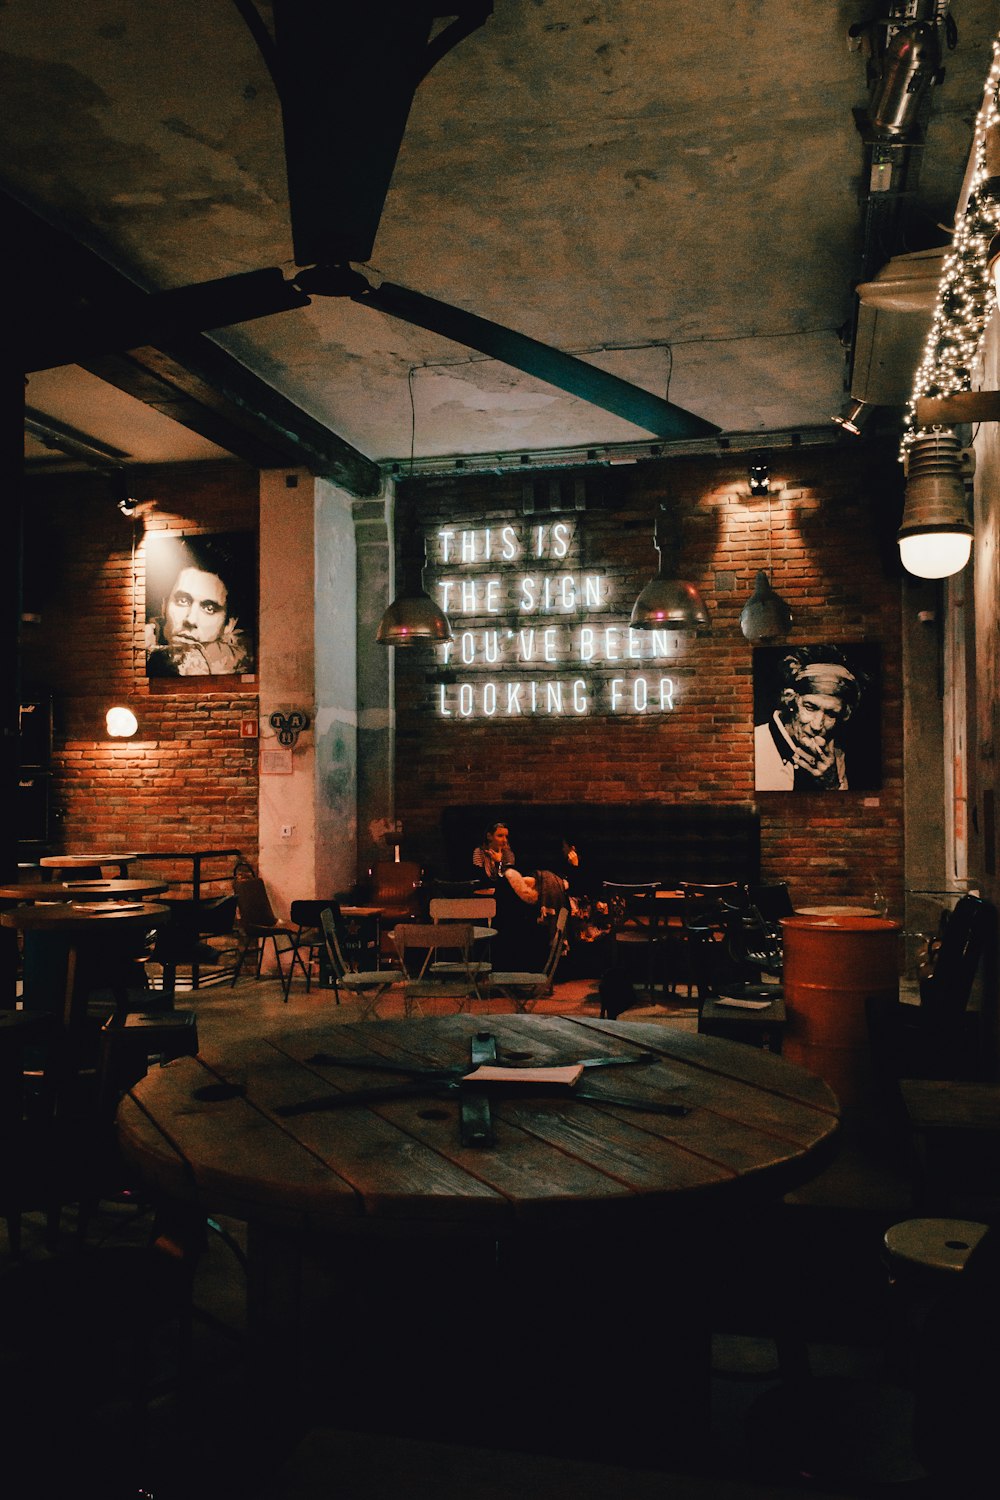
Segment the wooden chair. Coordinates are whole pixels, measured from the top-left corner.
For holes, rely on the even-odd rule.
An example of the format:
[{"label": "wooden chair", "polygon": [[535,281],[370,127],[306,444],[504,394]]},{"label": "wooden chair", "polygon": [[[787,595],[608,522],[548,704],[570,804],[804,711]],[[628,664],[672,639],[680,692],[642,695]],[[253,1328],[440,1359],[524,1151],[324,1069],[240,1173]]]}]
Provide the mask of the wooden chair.
[{"label": "wooden chair", "polygon": [[537,1000],[552,993],[555,974],[565,947],[565,931],[569,913],[567,908],[560,908],[555,917],[549,952],[542,970],[538,972],[494,971],[487,978],[487,990],[490,995],[500,995],[512,1001],[517,1011],[523,1012]]},{"label": "wooden chair", "polygon": [[[453,998],[459,1000],[459,1010],[464,1009],[464,1001],[472,995],[482,999],[479,983],[490,971],[490,965],[474,958],[474,927],[470,922],[443,922],[433,924],[399,923],[392,934],[404,976],[404,1004],[406,1015],[411,1014],[413,1005],[424,999]],[[441,951],[453,955],[447,959],[436,958]]]},{"label": "wooden chair", "polygon": [[[296,928],[280,921],[273,909],[263,880],[253,873],[236,873],[233,882],[240,928],[244,936],[235,966],[231,984],[234,986],[242,971],[245,960],[252,947],[256,946],[256,974],[259,979],[267,942],[271,942],[278,971],[284,980],[281,953],[291,953],[291,966],[296,962],[295,946]],[[279,949],[279,939],[284,939],[284,946]],[[299,966],[304,967],[299,957]]]},{"label": "wooden chair", "polygon": [[322,927],[322,914],[325,908],[332,912],[335,928],[341,919],[339,902],[335,898],[323,899],[301,898],[290,903],[290,918],[296,929],[292,945],[292,957],[283,978],[283,1001],[287,1003],[296,962],[303,971],[306,979],[306,993],[310,993],[314,957],[325,951],[326,939]]},{"label": "wooden chair", "polygon": [[949,1079],[974,1079],[984,1068],[977,1016],[967,1009],[978,967],[995,927],[995,909],[983,899],[966,894],[942,917],[941,932],[931,971],[919,980],[919,1005],[899,1003],[894,997],[872,996],[867,1003],[868,1031],[876,1079],[892,1096],[894,1082],[902,1078]]},{"label": "wooden chair", "polygon": [[237,912],[237,898],[235,894],[206,900],[168,899],[164,902],[170,909],[170,921],[157,930],[155,945],[149,959],[149,963],[162,966],[159,984],[165,1009],[172,1007],[176,993],[178,968],[191,970],[190,987],[195,988],[195,975],[203,967],[222,968],[218,978],[230,977],[237,961],[238,946],[235,941],[227,948],[214,946],[206,939],[233,934]]},{"label": "wooden chair", "polygon": [[718,990],[718,964],[729,957],[727,943],[733,910],[745,905],[744,888],[736,881],[709,884],[686,882],[678,884],[684,895],[681,917],[683,934],[683,952],[688,995],[696,987],[699,1003]]},{"label": "wooden chair", "polygon": [[462,921],[487,924],[493,920],[496,914],[496,901],[494,897],[466,896],[468,897],[432,897],[429,903],[429,912],[432,923]]},{"label": "wooden chair", "polygon": [[424,913],[421,904],[420,890],[423,873],[423,867],[416,861],[378,861],[371,868],[364,894],[364,902],[381,909],[381,953],[390,959],[396,956],[390,934],[393,927],[399,922],[419,919]]},{"label": "wooden chair", "polygon": [[656,975],[657,959],[662,957],[662,929],[665,924],[664,910],[656,907],[656,893],[660,888],[660,882],[638,883],[621,883],[604,881],[603,889],[611,917],[615,965],[627,963],[627,954],[639,954],[644,961],[641,966],[644,971],[647,995],[652,995]]},{"label": "wooden chair", "polygon": [[344,958],[332,908],[328,905],[321,911],[321,924],[336,1002],[339,1006],[341,991],[359,1000],[363,1008],[363,1018],[378,1014],[377,1009],[380,1000],[396,981],[398,977],[393,970],[354,971],[349,968]]}]

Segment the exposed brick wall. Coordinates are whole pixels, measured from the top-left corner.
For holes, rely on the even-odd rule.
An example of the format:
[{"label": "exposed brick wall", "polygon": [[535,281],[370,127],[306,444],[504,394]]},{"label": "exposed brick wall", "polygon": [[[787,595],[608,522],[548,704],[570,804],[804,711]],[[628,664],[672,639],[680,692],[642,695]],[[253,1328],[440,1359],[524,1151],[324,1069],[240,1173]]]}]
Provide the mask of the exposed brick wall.
[{"label": "exposed brick wall", "polygon": [[[770,542],[766,499],[749,499],[746,456],[651,461],[627,468],[586,469],[587,506],[580,523],[586,563],[611,577],[626,620],[631,603],[655,569],[651,522],[657,503],[669,503],[680,524],[679,574],[697,584],[712,614],[712,634],[693,641],[675,670],[680,686],[676,712],[654,717],[443,718],[436,714],[427,653],[396,651],[397,733],[397,814],[404,826],[403,856],[441,861],[438,830],[441,808],[452,803],[494,802],[754,801],[752,650],[740,631],[739,616],[761,567],[794,611],[790,643],[879,643],[882,650],[882,788],[878,793],[755,794],[762,815],[762,865],[765,878],[788,879],[798,899],[870,898],[876,883],[901,910],[903,881],[900,604],[898,561],[893,543],[903,481],[893,450],[839,442],[830,447],[775,450],[771,456]],[[522,524],[522,474],[412,481],[401,488],[401,507],[414,502],[425,532],[446,524],[499,527],[506,519]],[[572,475],[561,484],[572,495]]]},{"label": "exposed brick wall", "polygon": [[[90,475],[35,481],[29,486],[25,608],[40,617],[24,626],[24,697],[40,689],[53,693],[52,846],[60,850],[103,847],[188,850],[238,846],[255,863],[258,836],[257,739],[241,738],[241,720],[258,718],[258,696],[253,683],[220,692],[206,690],[207,678],[149,681],[145,675],[143,533],[158,530],[198,532],[257,531],[257,472],[232,463],[149,468],[134,476],[132,492],[143,502],[133,524],[117,511],[106,480]],[[105,737],[104,714],[113,702],[129,703],[139,718],[139,731],[133,742],[112,742]]]}]

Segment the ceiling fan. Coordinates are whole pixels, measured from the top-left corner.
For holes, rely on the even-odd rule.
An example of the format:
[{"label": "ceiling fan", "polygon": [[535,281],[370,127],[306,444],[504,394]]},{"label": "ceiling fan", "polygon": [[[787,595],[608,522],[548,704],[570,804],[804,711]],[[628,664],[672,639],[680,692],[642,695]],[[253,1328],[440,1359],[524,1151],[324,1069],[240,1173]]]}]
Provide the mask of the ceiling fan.
[{"label": "ceiling fan", "polygon": [[[672,403],[571,355],[452,305],[358,270],[369,259],[416,88],[438,60],[490,17],[491,0],[453,0],[450,6],[430,0],[391,0],[376,7],[304,0],[272,0],[273,37],[253,0],[234,0],[272,75],[280,99],[296,275],[286,279],[279,267],[243,273],[160,293],[136,292],[110,311],[105,307],[63,317],[47,338],[35,338],[25,360],[25,373],[81,360],[82,355],[167,343],[183,336],[309,305],[314,296],[341,296],[433,332],[521,370],[611,412],[660,437],[678,439],[713,435],[718,427]],[[447,17],[450,23],[435,31],[435,23]]]}]

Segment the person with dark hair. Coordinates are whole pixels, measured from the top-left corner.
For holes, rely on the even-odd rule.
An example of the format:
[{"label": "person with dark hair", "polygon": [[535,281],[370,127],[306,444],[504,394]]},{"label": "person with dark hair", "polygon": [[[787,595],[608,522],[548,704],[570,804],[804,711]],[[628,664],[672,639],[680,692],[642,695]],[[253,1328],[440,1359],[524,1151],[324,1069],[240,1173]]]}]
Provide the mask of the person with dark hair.
[{"label": "person with dark hair", "polygon": [[483,877],[485,884],[494,885],[502,878],[506,870],[515,865],[515,856],[509,844],[509,829],[503,821],[497,821],[490,825],[485,832],[483,843],[474,850],[472,862],[475,871]]},{"label": "person with dark hair", "polygon": [[857,706],[866,680],[847,666],[842,653],[836,647],[808,647],[784,656],[781,666],[782,687],[778,705],[767,722],[754,727],[756,791],[848,790],[848,780],[845,751],[838,737]]},{"label": "person with dark hair", "polygon": [[200,547],[187,541],[180,543],[179,565],[173,582],[164,599],[160,616],[146,624],[147,675],[151,677],[222,675],[253,671],[253,651],[233,609],[232,582],[228,560],[205,544]]}]

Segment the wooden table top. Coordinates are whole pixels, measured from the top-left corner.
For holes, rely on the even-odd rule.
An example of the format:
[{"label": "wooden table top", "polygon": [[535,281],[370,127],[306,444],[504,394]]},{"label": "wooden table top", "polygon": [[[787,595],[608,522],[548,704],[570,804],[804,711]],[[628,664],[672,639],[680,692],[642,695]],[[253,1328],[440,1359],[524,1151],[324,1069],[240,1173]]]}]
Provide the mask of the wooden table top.
[{"label": "wooden table top", "polygon": [[[836,1099],[823,1081],[767,1052],[658,1025],[571,1017],[464,1015],[326,1026],[210,1045],[196,1058],[181,1058],[148,1074],[123,1101],[118,1114],[120,1145],[155,1188],[188,1198],[194,1185],[204,1207],[256,1222],[303,1230],[442,1232],[481,1235],[615,1223],[618,1211],[659,1213],[735,1192],[782,1193],[820,1170],[830,1159],[838,1124]],[[332,1095],[407,1081],[404,1073],[337,1067],[331,1055],[428,1067],[466,1066],[473,1034],[487,1030],[497,1039],[500,1061],[522,1066],[563,1064],[608,1055],[656,1054],[653,1064],[586,1069],[578,1088],[688,1110],[680,1116],[531,1092],[491,1096],[496,1142],[487,1148],[460,1145],[458,1098],[432,1093],[283,1116],[281,1108]]]},{"label": "wooden table top", "polygon": [[170,916],[170,909],[166,904],[141,901],[117,904],[103,901],[92,904],[77,900],[70,902],[57,902],[20,905],[0,912],[0,925],[26,931],[37,930],[64,932],[84,931],[98,925],[115,924],[119,926],[168,920]]},{"label": "wooden table top", "polygon": [[81,902],[129,900],[161,894],[169,888],[167,881],[147,879],[116,878],[84,881],[26,881],[14,882],[0,886],[0,902]]},{"label": "wooden table top", "polygon": [[910,1125],[915,1131],[951,1130],[1000,1133],[1000,1084],[981,1081],[904,1079],[900,1081],[900,1088]]},{"label": "wooden table top", "polygon": [[39,865],[44,868],[63,869],[75,869],[116,864],[121,865],[139,859],[139,854],[132,852],[124,853],[94,853],[62,854],[39,857]]}]

